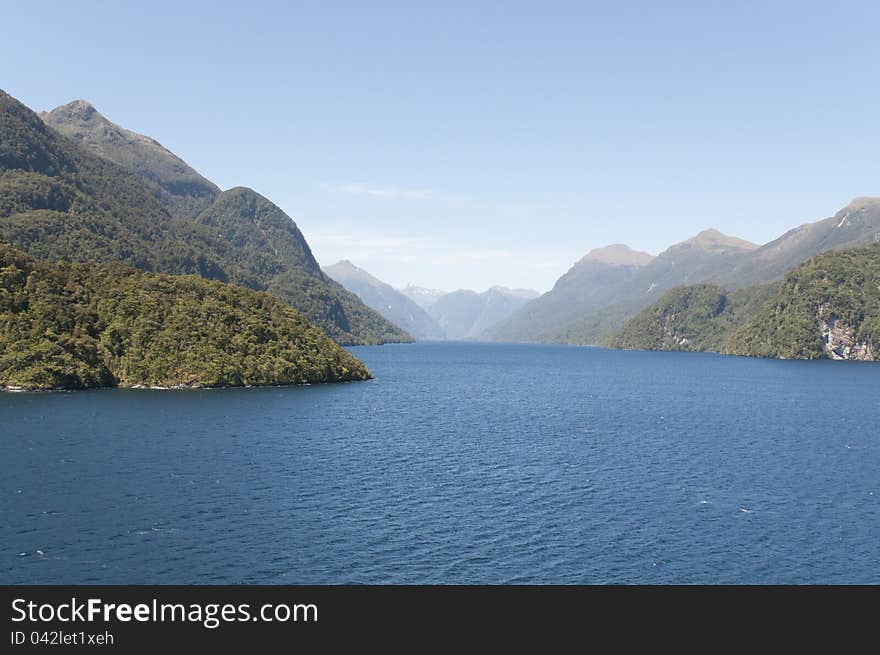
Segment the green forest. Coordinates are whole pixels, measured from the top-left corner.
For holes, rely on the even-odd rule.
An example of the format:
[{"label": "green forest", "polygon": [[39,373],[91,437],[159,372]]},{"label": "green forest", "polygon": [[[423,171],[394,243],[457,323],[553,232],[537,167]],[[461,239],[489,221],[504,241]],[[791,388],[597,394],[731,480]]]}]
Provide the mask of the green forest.
[{"label": "green forest", "polygon": [[751,287],[730,292],[716,285],[706,284],[674,287],[661,296],[657,301],[626,322],[607,344],[615,348],[639,350],[690,351],[720,352],[724,350],[726,340],[737,325],[753,314],[771,297],[779,286],[774,284]]},{"label": "green forest", "polygon": [[364,365],[294,310],[268,294],[188,275],[176,276],[144,272],[118,263],[105,264],[39,263],[13,247],[0,243],[0,386],[29,389],[80,388],[115,386],[207,387],[317,383],[368,379],[371,375]]},{"label": "green forest", "polygon": [[[747,356],[807,359],[833,358],[850,359],[872,359],[880,355],[880,243],[867,247],[830,251],[814,257],[793,269],[779,282],[729,292],[718,286],[703,284],[680,287],[669,290],[655,303],[625,323],[607,344],[616,348],[648,350],[708,351]],[[836,328],[838,344],[828,342],[831,327]]]},{"label": "green forest", "polygon": [[[735,329],[725,343],[724,353],[766,357],[807,359],[828,358],[880,358],[880,243],[869,247],[828,252],[815,257],[795,268],[787,274],[774,298]],[[843,330],[855,345],[862,345],[871,357],[855,356],[851,353],[833,352],[823,335],[823,324]]]}]

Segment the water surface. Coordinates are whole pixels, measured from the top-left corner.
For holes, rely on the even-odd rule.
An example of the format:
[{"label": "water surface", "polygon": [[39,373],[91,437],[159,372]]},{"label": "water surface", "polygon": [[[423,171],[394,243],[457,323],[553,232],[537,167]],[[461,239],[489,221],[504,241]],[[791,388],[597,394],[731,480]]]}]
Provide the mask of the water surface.
[{"label": "water surface", "polygon": [[695,354],[625,352],[556,346],[430,343],[353,349],[377,376],[370,382],[291,388],[189,391],[110,390],[63,393],[0,394],[0,583],[880,583],[880,402],[880,364],[774,361]]}]

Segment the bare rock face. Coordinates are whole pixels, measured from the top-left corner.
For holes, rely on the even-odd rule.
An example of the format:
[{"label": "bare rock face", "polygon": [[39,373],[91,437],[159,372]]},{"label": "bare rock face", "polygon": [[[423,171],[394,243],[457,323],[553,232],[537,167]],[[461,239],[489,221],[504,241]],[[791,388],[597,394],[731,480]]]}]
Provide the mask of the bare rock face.
[{"label": "bare rock face", "polygon": [[834,318],[823,319],[821,317],[819,322],[827,355],[832,359],[841,360],[874,361],[875,357],[870,344],[865,342],[858,342],[855,338],[855,329],[848,325]]}]

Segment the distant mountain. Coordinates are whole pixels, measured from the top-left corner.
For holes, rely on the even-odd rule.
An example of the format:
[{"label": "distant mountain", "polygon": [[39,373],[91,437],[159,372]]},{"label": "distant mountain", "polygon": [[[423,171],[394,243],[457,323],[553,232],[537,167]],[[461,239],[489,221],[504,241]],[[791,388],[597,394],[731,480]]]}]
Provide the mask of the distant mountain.
[{"label": "distant mountain", "polygon": [[286,384],[362,380],[371,377],[364,365],[294,310],[268,294],[193,276],[176,276],[144,272],[118,263],[56,264],[39,263],[9,245],[0,244],[0,388],[44,389],[119,386],[207,387]]},{"label": "distant mountain", "polygon": [[643,307],[646,301],[650,301],[658,297],[664,291],[675,286],[695,283],[713,279],[722,271],[728,270],[741,262],[760,247],[756,244],[710,229],[700,232],[695,236],[668,248],[640,270],[618,299],[618,303],[629,301],[637,303]]},{"label": "distant mountain", "polygon": [[218,187],[195,171],[185,162],[153,139],[120,127],[107,119],[85,100],[76,100],[39,115],[46,124],[94,154],[122,166],[147,178],[159,187],[159,199],[173,217],[194,218],[211,203],[221,191]]},{"label": "distant mountain", "polygon": [[824,251],[880,241],[880,198],[857,198],[832,218],[800,226],[762,247],[712,229],[704,231],[687,240],[672,246],[652,260],[621,259],[618,246],[592,252],[561,278],[550,292],[528,304],[489,334],[491,338],[502,340],[562,342],[581,344],[598,344],[615,334],[622,324],[659,299],[664,292],[675,287],[705,283],[733,290],[773,282],[798,263]]},{"label": "distant mountain", "polygon": [[651,262],[654,257],[647,253],[633,250],[624,244],[613,244],[608,246],[591,250],[581,261],[583,262],[587,261],[619,266],[644,266]]},{"label": "distant mountain", "polygon": [[502,286],[494,286],[487,291],[494,292],[507,297],[522,299],[526,301],[532,300],[540,296],[540,293],[532,289],[514,288],[510,288]]},{"label": "distant mountain", "polygon": [[[734,290],[776,282],[795,266],[821,253],[880,241],[880,198],[857,198],[832,217],[813,223],[805,224],[760,247],[727,242],[720,245],[720,256],[677,258],[668,263],[664,270],[654,270],[654,265],[647,267],[638,282],[643,286],[648,283],[656,285],[647,296],[650,303],[657,291],[683,284],[708,283]],[[572,342],[599,342],[617,329],[623,321],[635,315],[647,304],[632,289],[621,293],[621,301],[568,328]]]},{"label": "distant mountain", "polygon": [[619,302],[622,291],[632,284],[641,270],[652,262],[655,258],[646,253],[635,251],[623,245],[617,244],[590,251],[556,282],[552,290],[529,302],[495,327],[486,331],[486,335],[494,339],[504,341],[565,341],[563,331],[567,326],[581,318],[590,316],[596,311]]},{"label": "distant mountain", "polygon": [[449,292],[440,290],[424,288],[410,285],[401,290],[403,294],[424,309],[426,309],[440,298]]},{"label": "distant mountain", "polygon": [[812,258],[787,273],[781,281],[729,291],[713,285],[703,284],[675,288],[667,292],[655,303],[628,321],[610,341],[611,347],[652,350],[709,351],[740,355],[778,358],[880,360],[880,243],[867,247],[828,251]]},{"label": "distant mountain", "polygon": [[735,288],[777,279],[795,266],[816,255],[827,251],[880,242],[880,197],[863,197],[855,199],[833,216],[816,222],[804,224],[787,232],[778,238],[753,251],[735,265],[712,276],[712,281]]},{"label": "distant mountain", "polygon": [[460,290],[444,295],[427,308],[427,312],[440,326],[445,332],[447,338],[452,340],[475,339],[479,337],[538,295],[534,290],[510,289],[495,286],[482,293],[466,290]]},{"label": "distant mountain", "polygon": [[710,228],[699,233],[693,237],[672,247],[670,250],[675,248],[680,249],[689,248],[704,251],[716,252],[745,251],[754,250],[760,247],[758,245],[737,237],[726,235],[715,229]]},{"label": "distant mountain", "polygon": [[415,302],[401,292],[374,277],[364,270],[356,266],[346,259],[323,269],[326,274],[341,284],[349,291],[356,294],[361,300],[388,320],[406,331],[417,339],[443,339],[445,335],[444,330]]},{"label": "distant mountain", "polygon": [[274,205],[251,190],[237,188],[220,195],[195,219],[173,218],[162,204],[160,188],[146,176],[99,157],[46,125],[34,112],[0,90],[0,236],[37,259],[45,261],[71,261],[122,262],[144,270],[178,274],[189,273],[270,292],[302,312],[341,344],[360,344],[410,340],[409,335],[394,326],[321,272],[295,223]]},{"label": "distant mountain", "polygon": [[539,295],[536,291],[524,289],[511,289],[499,286],[493,287],[482,293],[466,290],[460,290],[450,293],[411,286],[399,291],[346,260],[324,269],[328,275],[356,294],[368,305],[391,321],[419,339],[448,339],[452,340],[475,339],[526,303]]}]

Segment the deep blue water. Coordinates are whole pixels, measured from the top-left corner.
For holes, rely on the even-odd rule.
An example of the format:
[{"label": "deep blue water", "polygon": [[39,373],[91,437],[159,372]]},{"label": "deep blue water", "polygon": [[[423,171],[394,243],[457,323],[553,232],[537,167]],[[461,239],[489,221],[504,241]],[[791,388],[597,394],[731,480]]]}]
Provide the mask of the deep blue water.
[{"label": "deep blue water", "polygon": [[880,364],[774,361],[691,354],[622,352],[557,346],[418,344],[354,349],[377,377],[371,382],[294,388],[193,391],[105,391],[0,395],[0,583],[880,583]]}]

